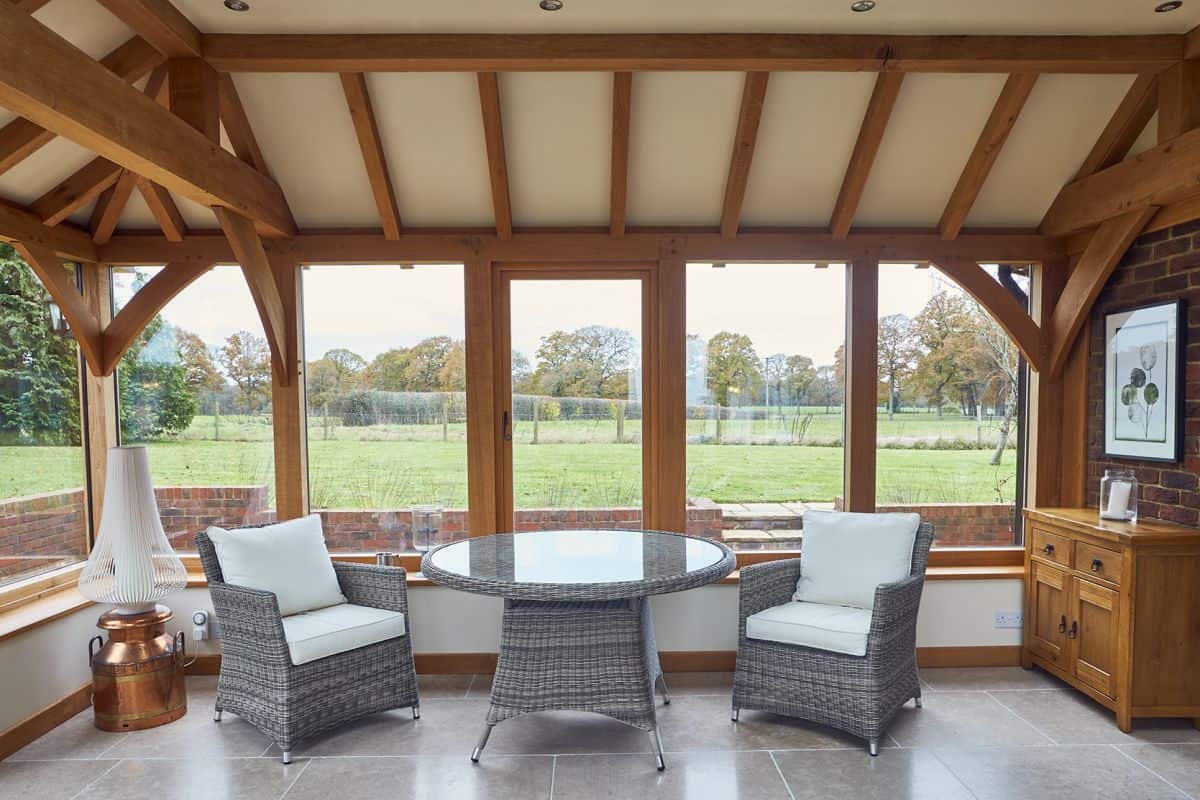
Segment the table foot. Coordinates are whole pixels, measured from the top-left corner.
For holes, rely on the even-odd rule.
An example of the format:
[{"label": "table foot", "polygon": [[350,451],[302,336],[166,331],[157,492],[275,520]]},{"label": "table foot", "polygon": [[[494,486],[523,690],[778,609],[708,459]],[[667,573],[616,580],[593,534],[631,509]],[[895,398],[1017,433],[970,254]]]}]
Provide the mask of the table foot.
[{"label": "table foot", "polygon": [[665,764],[661,739],[657,726],[650,731],[650,735],[655,751],[657,771],[665,771]]},{"label": "table foot", "polygon": [[483,750],[488,742],[493,726],[492,724],[487,724],[471,756],[472,763],[478,763]]}]

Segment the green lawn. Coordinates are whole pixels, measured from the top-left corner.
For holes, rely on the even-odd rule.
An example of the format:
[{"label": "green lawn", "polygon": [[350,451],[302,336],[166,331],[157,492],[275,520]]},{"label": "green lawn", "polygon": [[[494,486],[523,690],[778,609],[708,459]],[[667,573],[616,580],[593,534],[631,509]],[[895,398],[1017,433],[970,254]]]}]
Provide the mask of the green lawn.
[{"label": "green lawn", "polygon": [[[419,502],[438,502],[453,508],[466,504],[466,444],[459,435],[443,443],[438,436],[419,441],[356,438],[312,439],[308,448],[313,507],[396,508]],[[841,490],[842,450],[835,447],[691,444],[687,449],[688,494],[724,502],[829,501]],[[640,502],[641,448],[634,443],[530,444],[518,442],[514,457],[517,507],[595,507],[636,505]],[[989,467],[990,450],[879,450],[879,502],[988,502],[1012,499],[1015,451],[1006,451],[1002,467]],[[149,444],[152,470],[158,485],[271,484],[273,449],[269,441],[211,441],[186,439]],[[20,496],[82,485],[80,448],[0,447],[0,497]]]}]

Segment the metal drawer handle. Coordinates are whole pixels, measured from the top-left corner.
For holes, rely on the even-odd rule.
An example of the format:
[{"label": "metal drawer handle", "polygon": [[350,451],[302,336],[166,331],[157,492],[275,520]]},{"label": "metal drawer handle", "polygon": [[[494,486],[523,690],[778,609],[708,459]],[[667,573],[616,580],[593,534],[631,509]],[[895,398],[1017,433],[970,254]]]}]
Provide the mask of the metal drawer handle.
[{"label": "metal drawer handle", "polygon": [[1098,558],[1094,558],[1091,562],[1091,571],[1097,573],[1101,571],[1102,567],[1102,561]]},{"label": "metal drawer handle", "polygon": [[1043,551],[1045,555],[1049,556],[1053,554],[1055,550],[1055,545],[1048,543],[1044,546]]},{"label": "metal drawer handle", "polygon": [[1078,622],[1073,620],[1070,631],[1067,633],[1068,639],[1073,639],[1077,638],[1078,634]]},{"label": "metal drawer handle", "polygon": [[1060,633],[1065,633],[1067,628],[1066,618],[1065,615],[1062,615],[1058,629]]}]

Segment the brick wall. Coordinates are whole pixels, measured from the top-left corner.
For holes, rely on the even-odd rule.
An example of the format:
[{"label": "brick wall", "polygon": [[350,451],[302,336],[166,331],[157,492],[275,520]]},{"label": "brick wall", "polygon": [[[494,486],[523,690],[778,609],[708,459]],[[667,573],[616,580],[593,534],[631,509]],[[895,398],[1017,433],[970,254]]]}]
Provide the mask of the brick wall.
[{"label": "brick wall", "polygon": [[[1139,515],[1190,525],[1200,526],[1200,331],[1200,220],[1141,236],[1128,251],[1103,290],[1089,318],[1087,445],[1087,496],[1089,505],[1098,506],[1099,482],[1106,468],[1133,468],[1139,481]],[[1183,461],[1173,464],[1104,456],[1104,318],[1107,313],[1151,303],[1179,299],[1185,299],[1186,388]]]},{"label": "brick wall", "polygon": [[[922,521],[934,524],[935,545],[956,547],[971,546],[983,547],[1008,546],[1017,544],[1014,530],[1015,508],[1014,504],[948,504],[895,505],[879,505],[876,510],[881,513],[903,512],[920,514]],[[842,510],[842,498],[835,498],[835,509]]]},{"label": "brick wall", "polygon": [[80,489],[11,499],[0,502],[0,581],[14,580],[22,576],[52,569],[81,560],[87,551],[85,493]]},{"label": "brick wall", "polygon": [[165,533],[174,548],[181,551],[194,551],[193,534],[214,525],[231,528],[274,521],[274,512],[267,509],[269,493],[267,486],[227,486],[223,487],[156,487],[155,493]]}]

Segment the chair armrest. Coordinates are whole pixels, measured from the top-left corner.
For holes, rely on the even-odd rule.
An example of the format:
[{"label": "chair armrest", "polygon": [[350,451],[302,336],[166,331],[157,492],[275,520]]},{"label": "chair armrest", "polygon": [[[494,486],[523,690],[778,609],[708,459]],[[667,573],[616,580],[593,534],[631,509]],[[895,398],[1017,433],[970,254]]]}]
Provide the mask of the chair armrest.
[{"label": "chair armrest", "polygon": [[[371,607],[408,614],[406,572],[403,568],[342,562],[334,562],[335,571],[342,591],[351,604]],[[411,626],[411,621],[406,619],[406,625]]]},{"label": "chair armrest", "polygon": [[924,583],[924,574],[909,577],[897,582],[879,585],[876,590],[870,630],[868,636],[868,656],[874,651],[880,651],[903,637],[909,638],[912,642],[903,646],[915,648],[915,633],[920,601]]},{"label": "chair armrest", "polygon": [[749,565],[740,570],[739,585],[739,637],[744,639],[746,619],[750,616],[768,608],[788,602],[794,593],[801,573],[801,558],[794,558]]},{"label": "chair armrest", "polygon": [[209,588],[216,617],[219,623],[223,658],[241,657],[257,663],[274,663],[284,666],[290,665],[290,657],[277,598],[274,593],[220,582],[211,582]]}]

